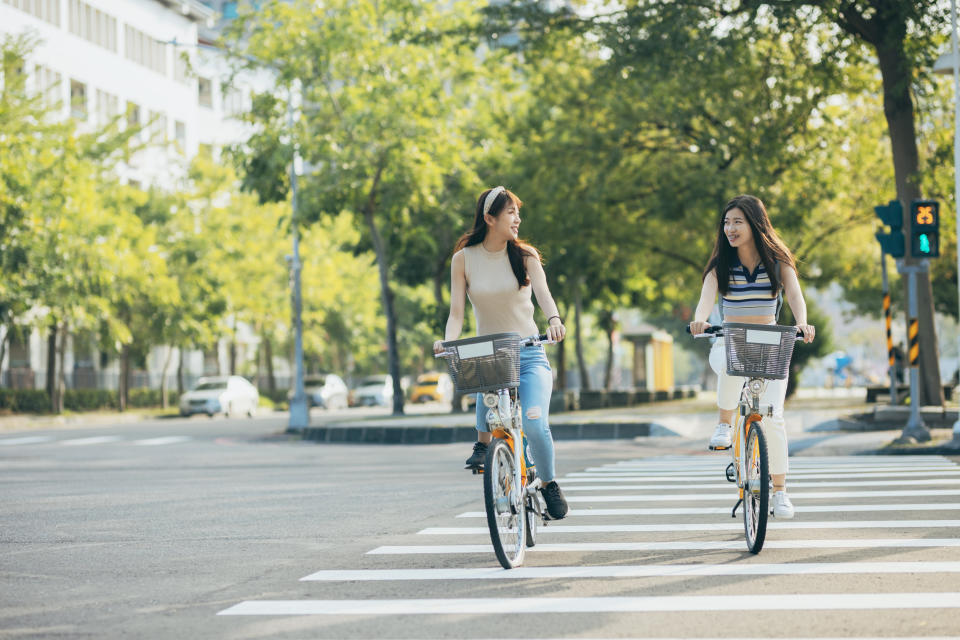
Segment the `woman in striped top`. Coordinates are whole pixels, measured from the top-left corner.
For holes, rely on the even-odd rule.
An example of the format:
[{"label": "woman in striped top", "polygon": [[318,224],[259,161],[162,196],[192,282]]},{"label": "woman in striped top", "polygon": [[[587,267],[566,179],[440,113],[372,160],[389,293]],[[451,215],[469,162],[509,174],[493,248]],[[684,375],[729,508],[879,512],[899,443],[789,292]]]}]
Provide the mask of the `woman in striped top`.
[{"label": "woman in striped top", "polygon": [[[750,195],[740,195],[728,202],[723,210],[713,251],[704,272],[700,299],[690,326],[691,334],[702,334],[709,325],[708,319],[719,291],[721,318],[734,322],[754,324],[776,324],[779,296],[782,291],[804,336],[804,342],[812,342],[815,335],[814,326],[807,324],[806,307],[799,283],[794,258],[773,228],[765,207],[759,199]],[[768,441],[771,477],[774,487],[774,516],[782,518],[793,518],[794,509],[786,492],[785,479],[788,468],[788,448],[783,415],[783,408],[786,391],[786,380],[769,380],[760,403],[773,406],[773,417],[764,419],[764,432]],[[712,450],[729,449],[732,445],[731,427],[745,378],[727,375],[723,338],[719,338],[711,349],[710,364],[718,376],[718,392],[719,422],[709,444]]]}]

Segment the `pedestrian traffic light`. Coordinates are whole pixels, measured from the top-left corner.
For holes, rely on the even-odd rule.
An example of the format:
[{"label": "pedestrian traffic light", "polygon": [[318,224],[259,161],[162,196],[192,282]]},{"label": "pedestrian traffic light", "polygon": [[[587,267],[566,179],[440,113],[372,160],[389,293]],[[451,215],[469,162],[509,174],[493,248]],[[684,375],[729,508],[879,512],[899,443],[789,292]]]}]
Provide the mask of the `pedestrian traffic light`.
[{"label": "pedestrian traffic light", "polygon": [[903,257],[905,252],[905,242],[902,228],[903,222],[903,209],[901,203],[896,199],[887,204],[874,207],[876,215],[882,220],[884,224],[890,227],[890,233],[878,233],[874,234],[880,243],[882,252],[897,258]]},{"label": "pedestrian traffic light", "polygon": [[911,202],[910,215],[911,255],[916,258],[930,258],[939,256],[939,202],[930,200],[915,200]]}]

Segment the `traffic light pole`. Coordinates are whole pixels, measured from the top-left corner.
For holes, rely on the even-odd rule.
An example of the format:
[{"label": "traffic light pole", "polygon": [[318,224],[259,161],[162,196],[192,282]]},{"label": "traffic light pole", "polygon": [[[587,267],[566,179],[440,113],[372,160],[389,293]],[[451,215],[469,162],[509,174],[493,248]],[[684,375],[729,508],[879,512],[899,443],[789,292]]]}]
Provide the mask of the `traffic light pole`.
[{"label": "traffic light pole", "polygon": [[883,307],[885,319],[886,339],[888,358],[888,370],[890,385],[890,405],[895,407],[898,403],[898,394],[896,377],[895,356],[894,358],[891,325],[891,301],[889,289],[886,259],[885,253],[881,250],[882,285],[883,299]]},{"label": "traffic light pole", "polygon": [[901,259],[898,263],[898,272],[908,276],[908,310],[909,318],[907,330],[908,344],[908,350],[907,359],[909,363],[910,379],[910,414],[907,424],[896,442],[901,443],[926,442],[931,440],[931,434],[923,422],[920,410],[919,353],[917,274],[928,272],[928,260],[920,260],[914,265],[908,265]]}]

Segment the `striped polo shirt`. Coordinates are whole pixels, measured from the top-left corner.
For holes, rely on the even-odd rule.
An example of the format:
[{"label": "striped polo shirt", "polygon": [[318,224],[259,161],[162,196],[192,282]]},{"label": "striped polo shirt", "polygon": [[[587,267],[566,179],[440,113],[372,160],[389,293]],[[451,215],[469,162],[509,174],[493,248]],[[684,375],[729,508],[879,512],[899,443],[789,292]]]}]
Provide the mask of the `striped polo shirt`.
[{"label": "striped polo shirt", "polygon": [[724,320],[734,320],[739,317],[756,316],[776,316],[778,299],[773,289],[771,281],[762,261],[758,265],[754,272],[750,273],[746,267],[741,264],[738,258],[734,257],[730,267],[729,284],[727,293],[721,297],[721,312]]}]

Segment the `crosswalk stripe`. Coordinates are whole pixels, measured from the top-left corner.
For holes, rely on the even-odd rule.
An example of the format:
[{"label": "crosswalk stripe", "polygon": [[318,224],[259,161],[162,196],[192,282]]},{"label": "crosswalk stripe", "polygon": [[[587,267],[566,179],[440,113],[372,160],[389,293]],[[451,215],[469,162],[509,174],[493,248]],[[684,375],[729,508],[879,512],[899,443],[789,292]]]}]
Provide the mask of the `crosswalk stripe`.
[{"label": "crosswalk stripe", "polygon": [[[677,550],[684,551],[743,550],[746,546],[742,539],[726,541],[678,541],[541,543],[525,551],[539,553],[617,551],[660,551]],[[764,549],[842,549],[869,548],[946,548],[960,547],[960,538],[909,538],[875,539],[835,539],[765,540]],[[385,545],[368,551],[367,555],[449,554],[492,553],[492,545],[486,544],[442,545]]]},{"label": "crosswalk stripe", "polygon": [[[710,478],[723,477],[725,467],[718,466],[712,471],[686,475],[676,474],[629,475],[623,476],[595,475],[563,478],[564,485],[571,483],[608,483],[631,482],[644,483],[665,482],[701,482],[705,479]],[[789,480],[822,480],[832,478],[840,479],[857,478],[909,478],[948,477],[960,475],[960,469],[952,470],[930,471],[870,472],[832,473],[789,473]]]},{"label": "crosswalk stripe", "polygon": [[191,441],[193,438],[186,436],[169,436],[167,437],[159,437],[134,441],[133,444],[143,446],[157,446]]},{"label": "crosswalk stripe", "polygon": [[[566,533],[618,533],[639,532],[714,531],[743,530],[743,522],[725,522],[721,523],[632,524],[576,525],[562,525],[552,524],[540,530],[540,535]],[[767,529],[844,529],[907,528],[951,528],[960,527],[960,520],[880,520],[878,521],[789,521],[785,522],[771,521],[767,523]],[[419,535],[482,535],[489,534],[489,529],[485,527],[429,527],[418,532]]]},{"label": "crosswalk stripe", "polygon": [[756,594],[679,596],[470,598],[367,600],[309,600],[245,601],[219,612],[218,615],[386,615],[493,614],[632,612],[818,610],[851,610],[960,608],[960,592],[929,592],[925,593],[887,593],[857,594],[839,593],[778,595]]},{"label": "crosswalk stripe", "polygon": [[[794,459],[805,464],[836,464],[846,462],[870,462],[894,464],[901,460],[915,462],[921,464],[930,464],[938,462],[950,462],[950,459],[942,455],[930,455],[919,454],[915,455],[898,455],[893,458],[882,456],[852,455],[842,456],[802,456]],[[670,456],[661,456],[620,461],[612,464],[619,466],[652,465],[657,464],[672,464],[678,461],[703,461],[716,454],[704,450],[703,455],[689,455],[685,454]]]},{"label": "crosswalk stripe", "polygon": [[[960,495],[960,490],[950,489],[941,490],[937,489],[926,489],[924,490],[878,491],[791,492],[790,496],[792,500],[803,499],[875,498],[953,496]],[[736,492],[732,490],[721,494],[662,494],[636,495],[585,496],[572,496],[567,498],[567,502],[587,503],[596,502],[631,502],[654,501],[691,501],[702,500],[706,501],[729,500],[736,496]]]},{"label": "crosswalk stripe", "polygon": [[520,567],[509,570],[497,568],[398,569],[336,570],[318,571],[305,577],[300,581],[398,581],[421,580],[502,580],[525,579],[660,577],[681,576],[749,576],[772,575],[822,575],[960,573],[960,562],[849,562],[845,563],[795,563],[730,565],[726,564],[682,564],[536,567]]},{"label": "crosswalk stripe", "polygon": [[[634,515],[643,516],[666,515],[715,515],[730,514],[731,507],[681,507],[665,508],[579,509],[570,509],[565,517],[616,516]],[[896,511],[949,511],[960,510],[960,503],[904,503],[902,504],[862,504],[830,505],[803,505],[802,513],[830,513]],[[456,518],[485,518],[487,513],[480,511],[460,513]]]},{"label": "crosswalk stripe", "polygon": [[[960,485],[960,479],[940,479],[936,478],[909,480],[876,480],[854,481],[820,482],[793,481],[791,476],[789,484],[791,491],[796,487],[808,488],[850,487],[919,486]],[[582,485],[574,485],[565,487],[565,491],[657,490],[686,489],[730,489],[732,485],[726,481],[712,483],[690,484],[679,485],[675,484],[649,485],[622,484]]]},{"label": "crosswalk stripe", "polygon": [[[728,457],[718,463],[693,469],[676,469],[671,472],[660,472],[656,470],[649,470],[572,472],[564,476],[570,478],[583,478],[606,477],[610,478],[635,476],[639,475],[643,477],[670,477],[670,475],[707,475],[711,473],[721,473],[730,461]],[[790,464],[790,473],[797,473],[828,472],[835,473],[842,472],[856,474],[864,472],[901,472],[924,471],[955,471],[960,470],[957,466],[945,466],[912,468],[908,466],[884,467],[871,466],[867,467],[842,467],[817,469],[807,468],[798,468],[795,464]]]},{"label": "crosswalk stripe", "polygon": [[48,436],[25,436],[27,437],[8,438],[0,439],[0,446],[9,446],[27,444],[34,444],[48,442],[54,439]]},{"label": "crosswalk stripe", "polygon": [[119,441],[122,439],[117,436],[99,436],[97,437],[90,437],[73,439],[60,441],[60,444],[70,446],[84,446],[110,443]]}]

